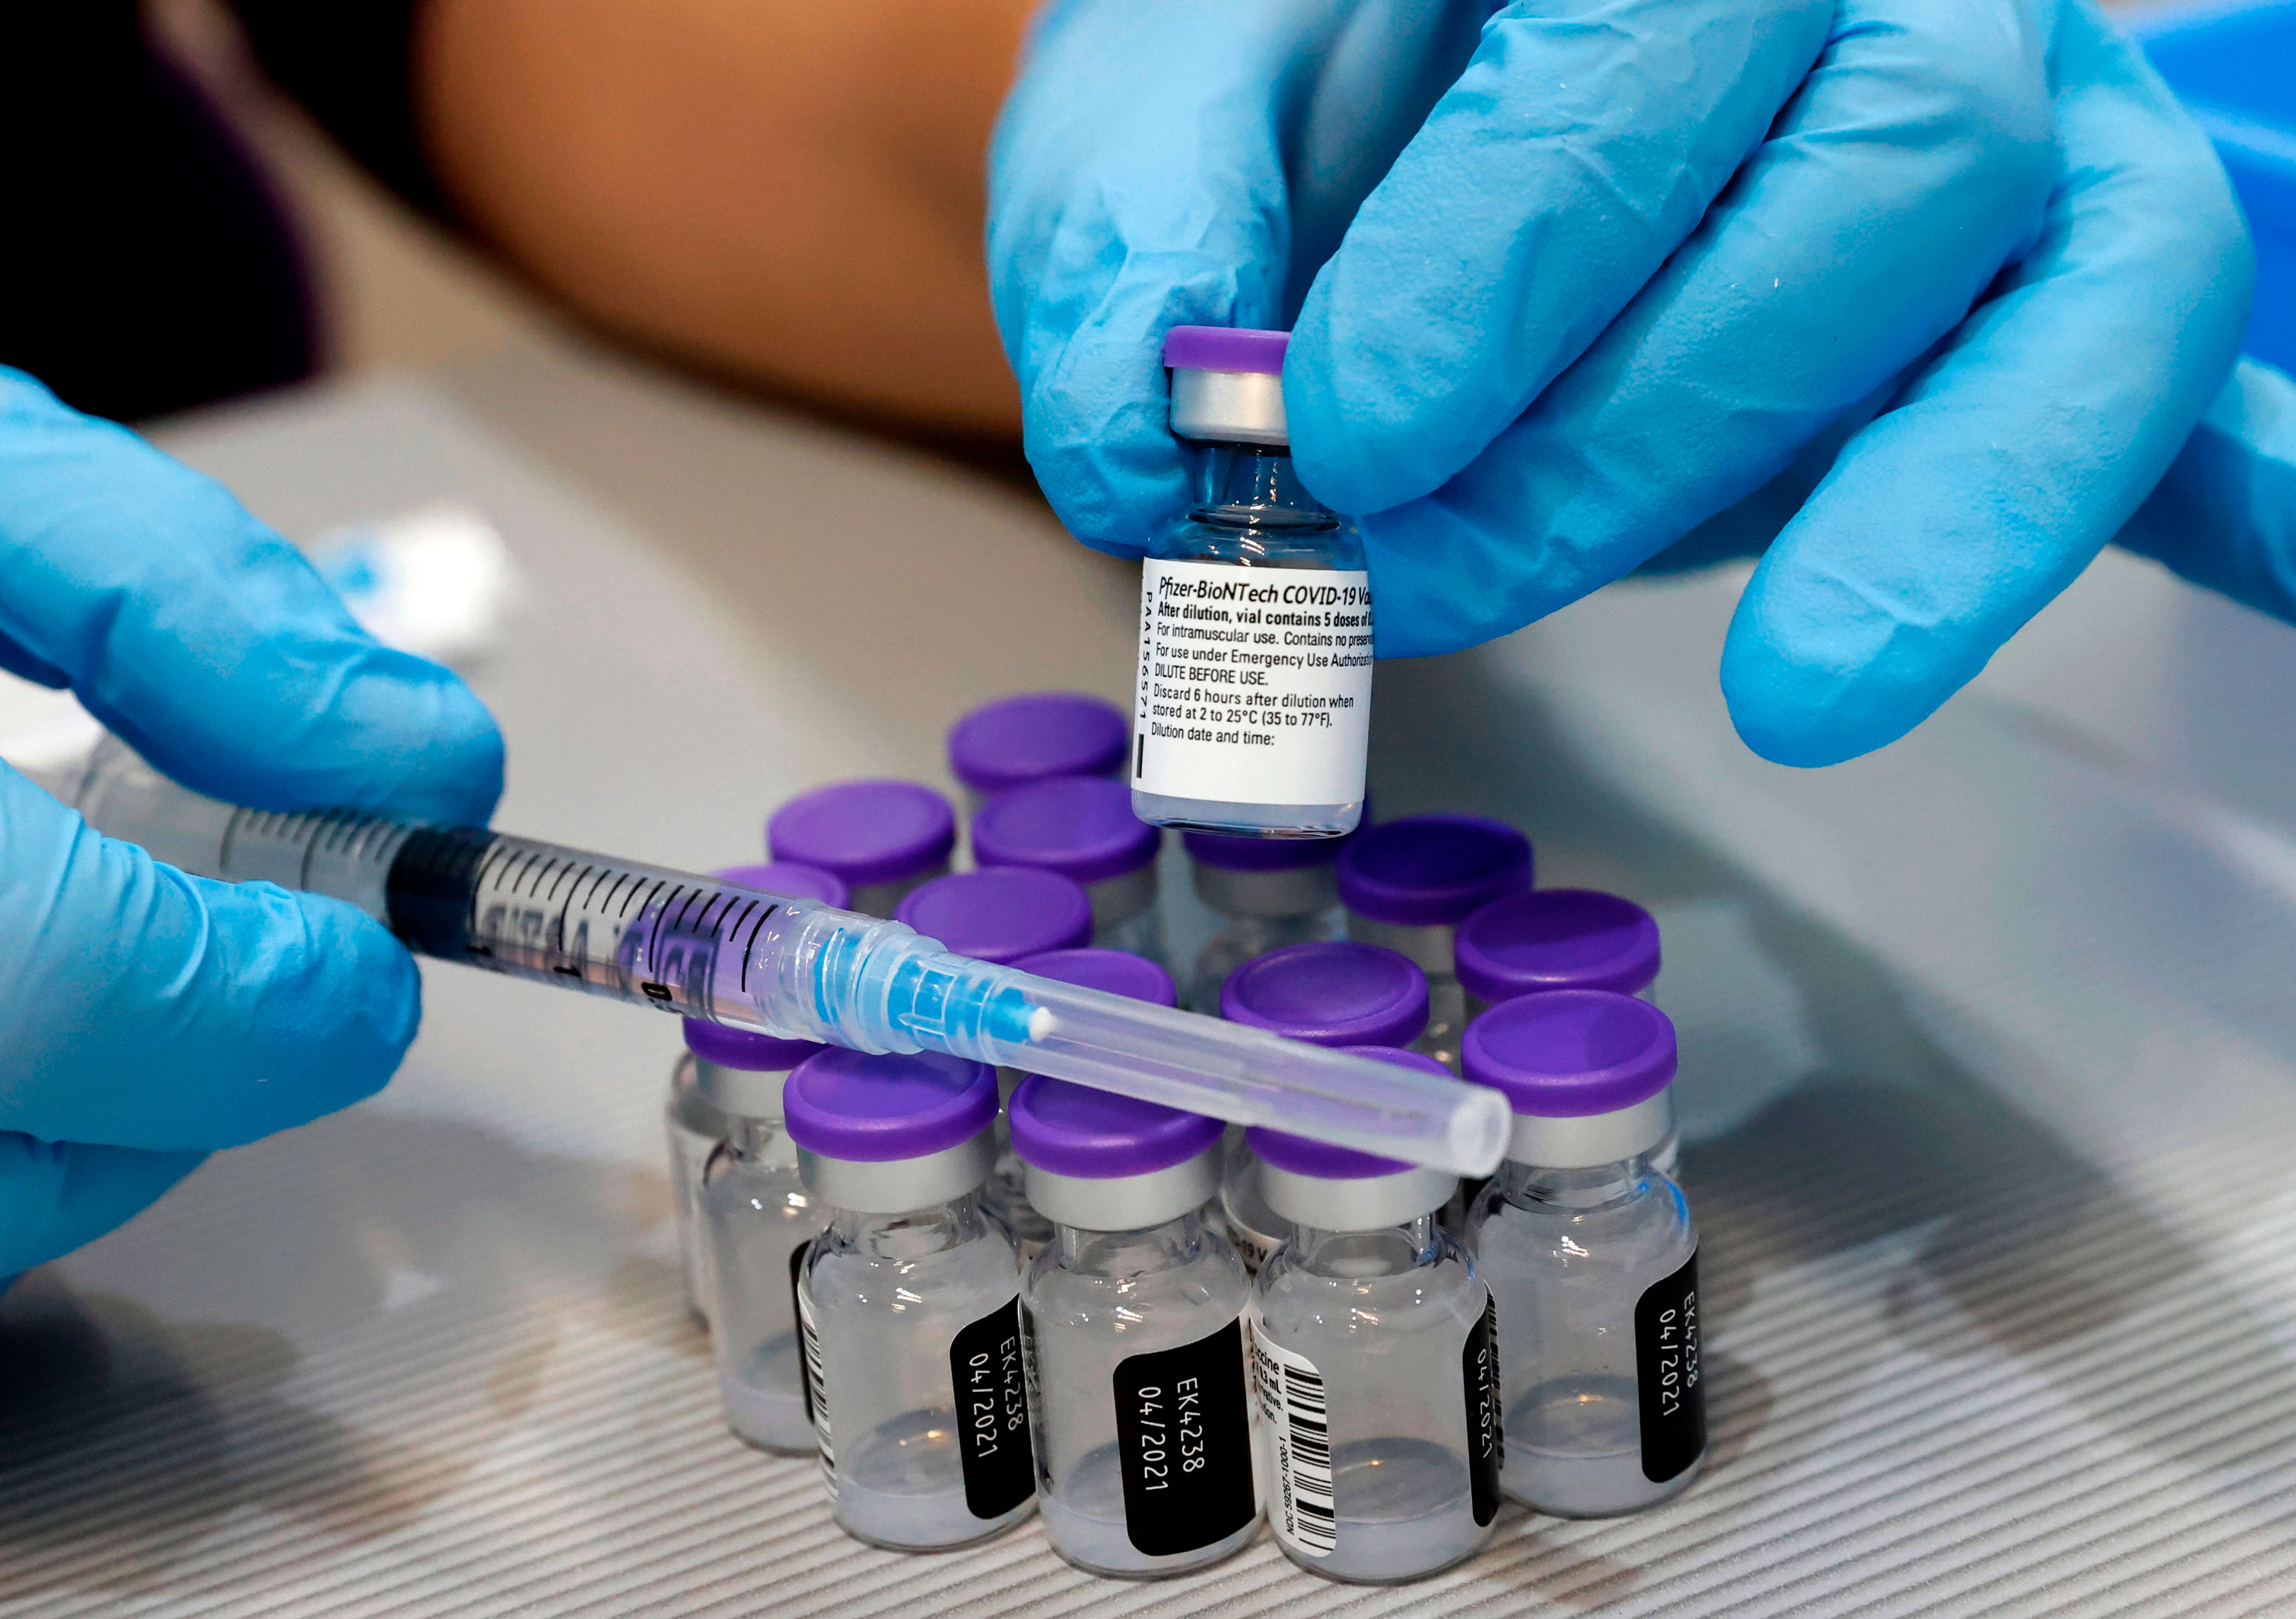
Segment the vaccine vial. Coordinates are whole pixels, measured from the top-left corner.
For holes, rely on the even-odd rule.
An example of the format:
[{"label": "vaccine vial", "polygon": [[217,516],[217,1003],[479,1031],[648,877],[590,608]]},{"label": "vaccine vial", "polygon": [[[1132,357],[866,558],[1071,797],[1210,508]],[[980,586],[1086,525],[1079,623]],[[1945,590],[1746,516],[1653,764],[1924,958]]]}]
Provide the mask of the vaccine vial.
[{"label": "vaccine vial", "polygon": [[730,1132],[731,1121],[703,1095],[697,1083],[695,1059],[690,1051],[681,1054],[672,1069],[669,1098],[665,1111],[672,1206],[676,1226],[682,1280],[689,1309],[706,1329],[713,1326],[714,1292],[700,1206],[703,1177],[709,1157]]},{"label": "vaccine vial", "polygon": [[[1396,952],[1347,940],[1293,944],[1257,958],[1232,973],[1222,989],[1219,1010],[1223,1018],[1319,1045],[1403,1047],[1418,1038],[1427,1024],[1428,993],[1424,974]],[[1228,1141],[1220,1200],[1231,1239],[1255,1272],[1290,1231],[1290,1224],[1268,1205],[1260,1189],[1258,1159],[1243,1132],[1235,1132]]]},{"label": "vaccine vial", "polygon": [[1087,945],[1093,934],[1090,902],[1078,884],[1056,873],[1021,866],[978,870],[938,878],[910,893],[897,908],[894,918],[959,954],[999,964],[1011,964],[1028,955]]},{"label": "vaccine vial", "polygon": [[814,1238],[826,1225],[827,1211],[800,1178],[796,1149],[783,1123],[783,1091],[789,1073],[824,1047],[689,1019],[685,1031],[697,1069],[696,1089],[728,1119],[728,1134],[709,1161],[701,1196],[701,1227],[712,1288],[713,1349],[719,1391],[728,1426],[742,1441],[768,1451],[801,1454],[814,1447],[795,1300],[799,1271]]},{"label": "vaccine vial", "polygon": [[968,815],[976,815],[990,797],[1017,787],[1061,777],[1119,777],[1128,758],[1128,718],[1119,708],[1100,699],[1078,693],[1048,692],[1014,695],[974,708],[959,719],[947,735],[948,765],[965,793]]},{"label": "vaccine vial", "polygon": [[955,840],[955,815],[947,798],[929,787],[904,781],[868,780],[837,783],[806,793],[783,805],[767,822],[767,846],[774,862],[798,862],[828,871],[849,887],[849,908],[871,916],[891,918],[900,901],[917,887],[948,871]]},{"label": "vaccine vial", "polygon": [[1196,895],[1221,918],[1221,925],[1193,963],[1188,1002],[1192,1010],[1217,1015],[1220,991],[1230,974],[1248,961],[1292,944],[1335,939],[1344,936],[1345,918],[1338,901],[1334,867],[1341,839],[1273,839],[1188,832],[1184,837]]},{"label": "vaccine vial", "polygon": [[1023,1286],[1024,1321],[1044,1528],[1054,1551],[1096,1574],[1136,1576],[1177,1574],[1226,1558],[1252,1541],[1259,1525],[1244,1322],[1250,1285],[1236,1254],[1200,1212],[1214,1189],[1221,1127],[1217,1120],[1043,1077],[1027,1079],[1011,1101],[1013,1135],[1032,1203],[1055,1224],[1056,1239],[1030,1264]]},{"label": "vaccine vial", "polygon": [[992,1537],[1026,1517],[1036,1507],[1019,1319],[1017,1261],[1010,1236],[983,1212],[979,1191],[992,1165],[996,1081],[987,1066],[937,1054],[873,1055],[831,1048],[807,1060],[789,1077],[783,1108],[806,1190],[827,1206],[831,1218],[801,1266],[797,1300],[817,1447],[836,1522],[857,1539],[896,1549],[934,1550]]},{"label": "vaccine vial", "polygon": [[[669,1173],[683,1280],[689,1306],[706,1327],[713,1323],[714,1291],[709,1277],[707,1243],[701,1216],[702,1178],[710,1156],[731,1132],[731,1123],[698,1087],[692,1041],[673,1067],[666,1114]],[[713,873],[718,878],[783,895],[816,899],[840,909],[848,904],[845,886],[829,872],[793,863],[766,863],[724,868]]]},{"label": "vaccine vial", "polygon": [[1286,332],[1181,326],[1168,332],[1163,356],[1171,372],[1170,429],[1188,446],[1198,498],[1185,524],[1152,545],[1144,561],[1130,784],[1140,819],[1160,825],[1256,837],[1333,837],[1352,830],[1360,818],[1369,732],[1373,633],[1370,583],[1359,536],[1301,486],[1290,457],[1281,381]]},{"label": "vaccine vial", "polygon": [[[1525,994],[1574,988],[1603,989],[1657,1002],[1655,985],[1661,964],[1660,930],[1649,912],[1629,900],[1603,892],[1582,889],[1538,889],[1482,906],[1456,929],[1455,961],[1470,1023],[1494,1005]],[[1651,1155],[1653,1165],[1670,1177],[1678,1165],[1678,1139],[1672,1128]],[[1464,1182],[1464,1205],[1470,1205],[1486,1182]]]},{"label": "vaccine vial", "polygon": [[1697,1235],[1684,1193],[1648,1157],[1672,1127],[1669,1089],[1677,1061],[1674,1031],[1665,1014],[1645,1002],[1611,992],[1567,989],[1504,1002],[1472,1025],[1463,1046],[1467,1079],[1505,1092],[1516,1116],[1507,1160],[1469,1215],[1469,1242],[1496,1303],[1505,1410],[1505,1493],[1551,1516],[1590,1518],[1634,1512],[1680,1493],[1696,1476],[1707,1449],[1699,1314]]},{"label": "vaccine vial", "polygon": [[1533,874],[1532,847],[1520,830],[1493,819],[1464,814],[1428,814],[1382,822],[1349,840],[1337,859],[1337,883],[1352,938],[1399,952],[1428,975],[1431,1000],[1430,1023],[1414,1047],[1459,1073],[1459,1041],[1467,1019],[1464,992],[1456,975],[1455,928],[1481,905],[1530,891]]},{"label": "vaccine vial", "polygon": [[[1095,948],[1057,950],[1021,959],[1014,966],[1036,976],[1171,1008],[1177,1004],[1177,992],[1170,976],[1158,964],[1129,953]],[[1052,1224],[1027,1200],[1022,1165],[1010,1144],[1009,1100],[1024,1075],[1019,1069],[1001,1067],[997,1070],[1001,1098],[1006,1110],[1000,1112],[997,1126],[998,1157],[983,1196],[988,1209],[1014,1235],[1024,1267],[1054,1239]]]},{"label": "vaccine vial", "polygon": [[[1456,1184],[1449,1174],[1257,1127],[1249,1132],[1270,1205],[1293,1229],[1255,1280],[1251,1323],[1265,1501],[1278,1545],[1300,1566],[1333,1580],[1381,1583],[1423,1577],[1467,1558],[1488,1539],[1499,1506],[1503,1443],[1497,1332],[1490,1296],[1470,1256],[1434,1218]],[[1360,1054],[1445,1073],[1439,1064],[1418,1053],[1365,1047]]]},{"label": "vaccine vial", "polygon": [[1162,835],[1133,814],[1130,790],[1120,781],[1072,776],[1021,786],[998,795],[983,806],[971,825],[974,860],[980,868],[1028,867],[1057,872],[1083,887],[1092,908],[1094,945],[1125,951],[1160,962],[1166,955],[1158,899],[1157,866]]}]

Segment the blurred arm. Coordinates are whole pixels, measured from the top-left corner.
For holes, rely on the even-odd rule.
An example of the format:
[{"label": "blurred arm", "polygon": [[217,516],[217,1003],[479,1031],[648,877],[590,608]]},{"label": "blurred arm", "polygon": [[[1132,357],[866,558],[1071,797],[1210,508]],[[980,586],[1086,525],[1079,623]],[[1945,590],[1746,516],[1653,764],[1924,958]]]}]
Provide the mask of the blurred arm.
[{"label": "blurred arm", "polygon": [[992,325],[980,248],[988,131],[1013,74],[1029,0],[429,0],[413,43],[415,110],[437,179],[464,220],[527,274],[603,326],[699,364],[800,393],[847,410],[961,433],[1016,434],[1019,401]]}]

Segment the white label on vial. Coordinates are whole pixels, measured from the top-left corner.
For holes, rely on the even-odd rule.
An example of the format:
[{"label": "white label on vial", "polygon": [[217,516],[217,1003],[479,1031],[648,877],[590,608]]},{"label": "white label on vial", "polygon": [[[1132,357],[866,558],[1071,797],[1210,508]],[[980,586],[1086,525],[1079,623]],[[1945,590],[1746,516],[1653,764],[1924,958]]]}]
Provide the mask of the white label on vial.
[{"label": "white label on vial", "polygon": [[1252,1336],[1255,1377],[1261,1417],[1274,1448],[1278,1499],[1268,1503],[1269,1521],[1281,1542],[1297,1554],[1316,1558],[1329,1557],[1336,1546],[1335,1506],[1325,1382],[1311,1361],[1271,1341],[1256,1318]]},{"label": "white label on vial", "polygon": [[826,1399],[824,1360],[808,1288],[799,1286],[796,1298],[801,1337],[805,1377],[813,1423],[826,1486],[833,1500],[837,1493],[836,1465],[829,1406]]},{"label": "white label on vial", "polygon": [[1363,793],[1373,670],[1371,598],[1367,572],[1257,568],[1152,560],[1144,560],[1132,782],[1136,789],[1164,797],[1256,805],[1332,805],[1357,802]]}]

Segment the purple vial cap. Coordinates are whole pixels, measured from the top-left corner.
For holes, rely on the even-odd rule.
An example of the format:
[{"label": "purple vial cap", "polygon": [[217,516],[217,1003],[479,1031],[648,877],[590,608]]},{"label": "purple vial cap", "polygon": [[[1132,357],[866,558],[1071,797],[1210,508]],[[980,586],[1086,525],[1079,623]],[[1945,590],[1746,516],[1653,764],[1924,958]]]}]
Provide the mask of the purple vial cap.
[{"label": "purple vial cap", "polygon": [[1288,331],[1182,324],[1168,330],[1163,348],[1163,364],[1168,368],[1281,374],[1289,338]]},{"label": "purple vial cap", "polygon": [[712,873],[717,879],[787,897],[816,900],[841,910],[849,904],[850,895],[848,885],[833,873],[816,866],[795,861],[775,861],[722,868]]},{"label": "purple vial cap", "polygon": [[783,805],[767,822],[767,850],[775,862],[799,862],[828,870],[854,888],[894,881],[938,867],[947,859],[955,841],[955,814],[945,797],[929,787],[903,781],[871,780],[837,783],[806,793]]},{"label": "purple vial cap", "polygon": [[1578,1117],[1613,1112],[1642,1102],[1666,1088],[1677,1070],[1674,1025],[1660,1010],[1639,999],[1609,991],[1573,989],[1525,995],[1498,1004],[1469,1025],[1461,1044],[1464,1079],[1505,1092],[1517,1114],[1545,1117]]},{"label": "purple vial cap", "polygon": [[1014,1091],[1007,1107],[1013,1150],[1025,1163],[1060,1174],[1098,1180],[1149,1173],[1191,1159],[1220,1140],[1224,1127],[1219,1120],[1127,1096],[1041,1076],[1029,1076]]},{"label": "purple vial cap", "polygon": [[[1414,1166],[1406,1162],[1381,1157],[1263,1126],[1252,1126],[1246,1132],[1249,1144],[1262,1160],[1287,1172],[1322,1179],[1364,1179],[1402,1173]],[[1420,1070],[1448,1079],[1452,1075],[1439,1062],[1423,1054],[1393,1047],[1364,1045],[1346,1048],[1354,1054]]]},{"label": "purple vial cap", "polygon": [[1660,939],[1655,920],[1639,905],[1619,896],[1595,890],[1560,888],[1534,891],[1482,906],[1459,925],[1456,946],[1456,974],[1468,993],[1494,1004],[1529,993],[1583,987],[1633,994],[1655,981],[1660,968]]},{"label": "purple vial cap", "polygon": [[1429,1015],[1429,991],[1424,974],[1406,957],[1385,948],[1351,941],[1308,942],[1269,952],[1238,967],[1221,987],[1220,1011],[1223,1018],[1322,1046],[1404,1045],[1425,1028]]},{"label": "purple vial cap", "polygon": [[1463,814],[1431,814],[1399,818],[1361,831],[1349,839],[1339,859],[1337,877],[1340,897],[1349,911],[1372,921],[1399,926],[1454,925],[1486,904],[1528,891],[1532,886],[1532,848],[1518,830],[1489,818]]},{"label": "purple vial cap", "polygon": [[753,1031],[688,1018],[683,1020],[686,1048],[698,1058],[726,1068],[752,1072],[771,1072],[790,1070],[826,1048],[817,1043],[775,1037]]},{"label": "purple vial cap", "polygon": [[1128,874],[1153,863],[1160,846],[1160,830],[1136,818],[1128,783],[1103,777],[1070,777],[1030,783],[1000,794],[983,805],[972,821],[971,832],[975,860],[981,868],[1024,866],[1055,871],[1080,884],[1092,884]]},{"label": "purple vial cap", "polygon": [[1052,980],[1168,1007],[1177,1006],[1177,986],[1169,974],[1159,964],[1128,952],[1095,948],[1078,948],[1050,951],[1025,957],[1013,963],[1020,969]]},{"label": "purple vial cap", "polygon": [[1240,871],[1267,871],[1296,870],[1333,863],[1349,839],[1345,837],[1319,838],[1239,837],[1188,830],[1182,837],[1190,856],[1200,864],[1216,869]]},{"label": "purple vial cap", "polygon": [[798,1145],[822,1157],[854,1161],[880,1162],[922,1157],[967,1141],[994,1122],[998,1093],[994,1070],[985,1064],[934,1053],[874,1055],[829,1046],[809,1058],[791,1075],[784,1090],[784,1116],[790,1135]]},{"label": "purple vial cap", "polygon": [[1261,331],[1254,326],[1175,326],[1164,335],[1164,363],[1177,372],[1265,372],[1269,378],[1283,375],[1283,349],[1292,345],[1289,331]]},{"label": "purple vial cap", "polygon": [[993,963],[1008,964],[1031,954],[1087,944],[1094,930],[1089,898],[1072,879],[1031,867],[999,867],[944,876],[922,885],[901,900],[894,918],[957,953]]},{"label": "purple vial cap", "polygon": [[1122,767],[1128,754],[1128,718],[1123,712],[1103,699],[1078,693],[1052,692],[1017,695],[979,707],[961,717],[947,733],[947,756],[953,773],[968,788],[983,794],[996,793],[1030,782],[1064,776],[1109,776]]}]

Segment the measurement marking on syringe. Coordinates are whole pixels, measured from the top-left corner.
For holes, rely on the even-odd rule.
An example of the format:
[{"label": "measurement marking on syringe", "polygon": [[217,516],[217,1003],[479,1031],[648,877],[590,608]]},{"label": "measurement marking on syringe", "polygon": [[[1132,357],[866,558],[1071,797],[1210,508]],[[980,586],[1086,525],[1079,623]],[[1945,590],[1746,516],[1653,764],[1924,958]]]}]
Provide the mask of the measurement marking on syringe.
[{"label": "measurement marking on syringe", "polygon": [[748,969],[758,936],[765,923],[779,907],[776,904],[768,903],[764,908],[752,928],[750,936],[742,948],[740,985],[743,992],[747,992]]},{"label": "measurement marking on syringe", "polygon": [[[574,894],[579,889],[581,878],[589,875],[595,868],[586,863],[576,877],[568,895],[567,901],[561,908],[554,927],[553,953],[562,956],[566,953],[565,924],[573,904]],[[579,970],[578,967],[553,969],[569,976],[578,976]]]},{"label": "measurement marking on syringe", "polygon": [[532,860],[528,861],[511,879],[510,891],[512,897],[535,897],[534,890],[522,887],[530,876],[537,883],[541,875],[550,870],[557,857],[547,854],[542,854],[538,862]]},{"label": "measurement marking on syringe", "polygon": [[[655,879],[640,908],[641,917],[652,907],[653,895],[662,887],[664,879]],[[636,891],[634,887],[630,895],[625,897],[620,913],[620,918],[627,918],[633,900],[636,897]],[[644,881],[642,875],[638,880]]]},{"label": "measurement marking on syringe", "polygon": [[474,929],[477,922],[480,895],[487,890],[488,868],[499,858],[506,857],[506,846],[498,842],[488,846],[480,859],[470,881],[470,924]]},{"label": "measurement marking on syringe", "polygon": [[660,911],[654,912],[655,921],[648,935],[645,959],[650,976],[658,976],[660,969],[660,949],[673,914],[669,907],[681,895],[688,892],[684,884],[674,887]]}]

